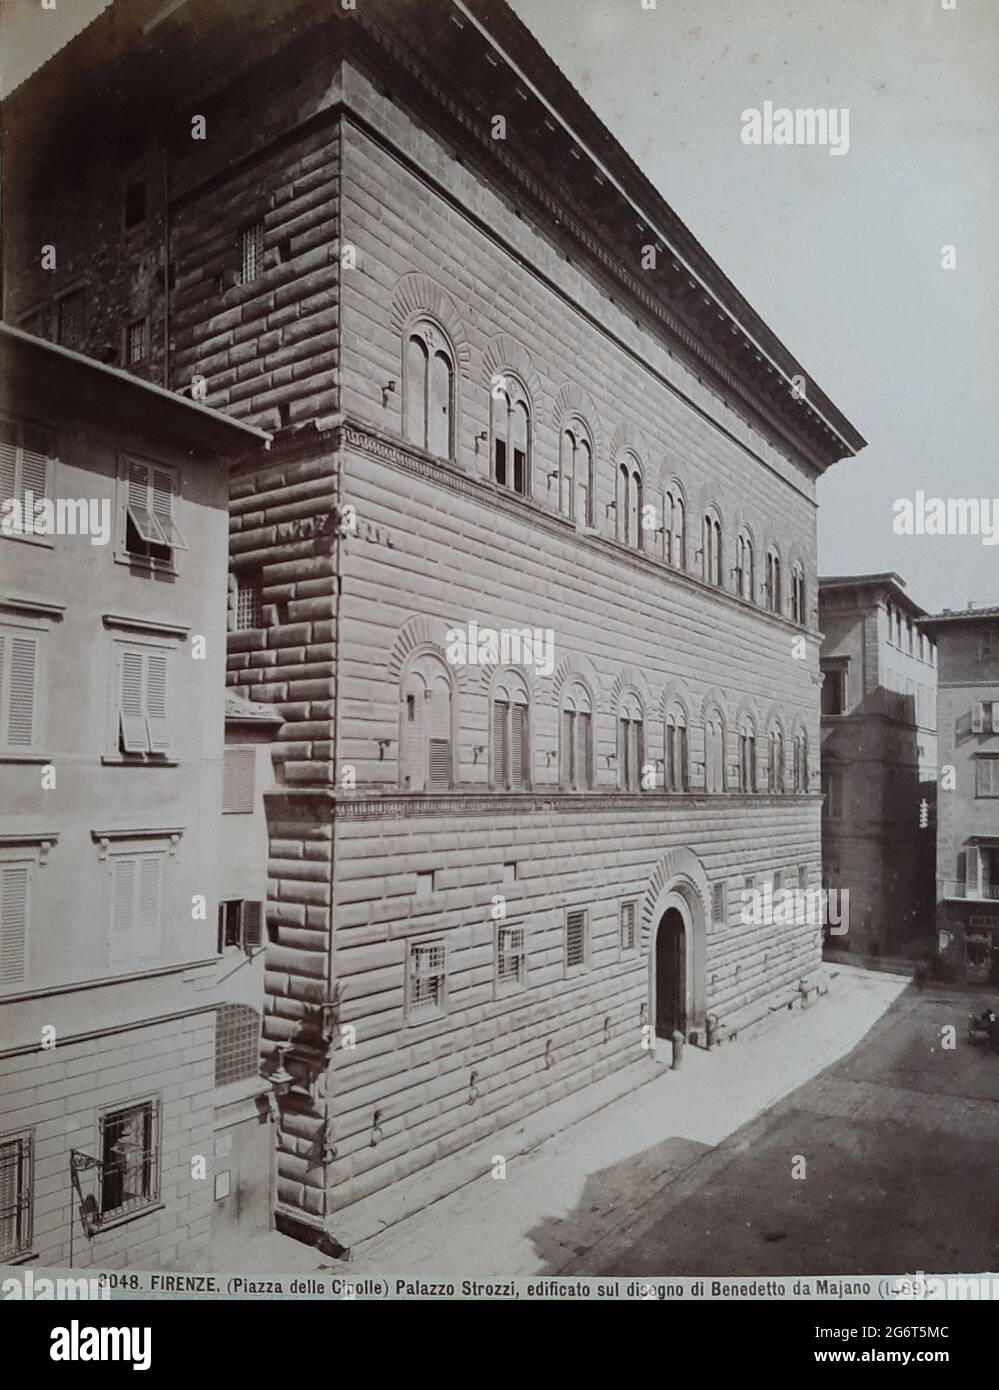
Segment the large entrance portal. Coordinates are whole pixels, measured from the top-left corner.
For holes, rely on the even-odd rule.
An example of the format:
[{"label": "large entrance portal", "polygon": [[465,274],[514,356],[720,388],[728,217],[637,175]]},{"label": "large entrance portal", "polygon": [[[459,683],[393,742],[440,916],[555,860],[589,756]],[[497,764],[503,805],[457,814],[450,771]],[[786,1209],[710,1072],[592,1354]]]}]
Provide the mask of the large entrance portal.
[{"label": "large entrance portal", "polygon": [[669,1040],[676,1031],[686,1034],[686,945],[684,920],[678,908],[669,908],[661,918],[656,936],[655,955],[655,1029],[657,1037]]}]

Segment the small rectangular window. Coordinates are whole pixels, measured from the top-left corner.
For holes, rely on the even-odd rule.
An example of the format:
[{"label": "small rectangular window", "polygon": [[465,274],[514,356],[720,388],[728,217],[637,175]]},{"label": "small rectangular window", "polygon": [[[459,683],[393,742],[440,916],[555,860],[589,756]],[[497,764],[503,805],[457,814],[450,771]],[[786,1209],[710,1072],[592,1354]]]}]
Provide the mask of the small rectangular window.
[{"label": "small rectangular window", "polygon": [[725,926],[727,919],[727,882],[721,881],[715,883],[712,888],[712,916],[713,924],[717,926]]},{"label": "small rectangular window", "polygon": [[221,955],[229,948],[237,948],[250,954],[263,944],[264,904],[258,900],[239,900],[223,900],[219,905],[217,951]]},{"label": "small rectangular window", "polygon": [[418,898],[426,898],[431,896],[435,890],[435,870],[430,870],[426,871],[418,871],[416,875],[416,883],[415,896]]},{"label": "small rectangular window", "polygon": [[242,230],[241,239],[241,266],[240,275],[241,283],[246,284],[252,282],[262,275],[264,267],[264,226],[261,220]]},{"label": "small rectangular window", "polygon": [[0,1261],[8,1261],[30,1251],[32,1237],[33,1175],[33,1139],[29,1132],[0,1138]]},{"label": "small rectangular window", "polygon": [[61,298],[57,304],[57,343],[67,348],[75,349],[81,346],[84,337],[85,293],[83,289],[79,289]]},{"label": "small rectangular window", "polygon": [[148,355],[148,322],[147,318],[141,318],[129,324],[126,331],[125,360],[125,366],[132,367],[145,361]]},{"label": "small rectangular window", "polygon": [[160,1157],[159,1148],[159,1102],[150,1101],[108,1112],[100,1120],[100,1154],[99,1215],[101,1220],[114,1219],[138,1212],[157,1201],[159,1196]]},{"label": "small rectangular window", "polygon": [[428,942],[410,943],[408,955],[407,986],[407,1009],[410,1017],[421,1018],[443,1012],[445,1004],[446,978],[446,949],[442,939]]},{"label": "small rectangular window", "polygon": [[587,914],[585,910],[569,910],[566,915],[565,940],[565,963],[567,969],[583,967],[587,962]]},{"label": "small rectangular window", "polygon": [[229,746],[224,749],[223,764],[223,813],[234,814],[246,814],[254,812],[254,804],[256,749],[253,745],[243,746]]},{"label": "small rectangular window", "polygon": [[263,583],[262,572],[257,569],[236,570],[236,602],[235,625],[237,631],[245,631],[259,629],[264,626],[263,615]]},{"label": "small rectangular window", "polygon": [[523,927],[500,925],[497,930],[496,979],[500,990],[511,990],[524,985],[526,977],[525,933]]},{"label": "small rectangular window", "polygon": [[630,954],[636,950],[637,942],[636,912],[637,906],[636,901],[627,901],[620,905],[619,921],[620,949],[623,954]]},{"label": "small rectangular window", "polygon": [[215,1086],[220,1086],[257,1076],[259,1071],[260,1015],[253,1007],[241,1004],[226,1004],[219,1007],[216,1012]]}]

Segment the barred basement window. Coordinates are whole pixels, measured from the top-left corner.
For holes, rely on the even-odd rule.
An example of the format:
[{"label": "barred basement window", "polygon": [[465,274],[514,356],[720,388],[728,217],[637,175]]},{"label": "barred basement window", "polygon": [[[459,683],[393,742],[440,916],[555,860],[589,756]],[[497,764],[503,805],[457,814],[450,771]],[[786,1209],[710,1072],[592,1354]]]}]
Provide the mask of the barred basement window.
[{"label": "barred basement window", "polygon": [[496,977],[498,986],[502,989],[510,989],[521,986],[525,983],[526,971],[525,935],[523,927],[500,926],[497,931]]},{"label": "barred basement window", "polygon": [[407,1012],[412,1017],[433,1016],[444,1011],[446,988],[446,949],[443,940],[418,943],[410,943],[407,974]]},{"label": "barred basement window", "polygon": [[722,881],[714,884],[712,890],[712,921],[715,926],[724,926],[727,921],[727,883]]},{"label": "barred basement window", "polygon": [[256,751],[254,745],[225,747],[223,762],[223,813],[238,814],[252,813],[254,809],[254,792]]},{"label": "barred basement window", "polygon": [[569,910],[566,915],[565,940],[565,963],[567,969],[583,967],[587,962],[587,914],[585,910]]},{"label": "barred basement window", "polygon": [[219,1086],[256,1076],[259,1070],[260,1015],[250,1005],[228,1004],[219,1007],[216,1012],[215,1086]]},{"label": "barred basement window", "polygon": [[30,1134],[21,1134],[0,1139],[0,1261],[7,1261],[30,1250],[32,1232],[32,1207],[33,1185],[32,1175],[33,1141]]},{"label": "barred basement window", "polygon": [[126,332],[125,359],[125,364],[130,367],[139,364],[145,360],[148,354],[148,319],[142,318],[128,325]]},{"label": "barred basement window", "polygon": [[629,901],[621,904],[620,908],[619,919],[620,948],[622,953],[631,953],[635,951],[637,944],[636,913],[637,905],[635,901]]},{"label": "barred basement window", "polygon": [[242,284],[247,284],[258,278],[263,273],[264,263],[264,226],[261,220],[242,230],[241,239],[241,257],[240,280]]},{"label": "barred basement window", "polygon": [[258,570],[239,570],[235,572],[236,596],[235,629],[239,631],[255,630],[263,627],[263,587],[262,572]]},{"label": "barred basement window", "polygon": [[138,1212],[156,1202],[159,1196],[160,1162],[159,1144],[160,1108],[158,1101],[148,1101],[109,1112],[100,1118],[100,1155],[99,1216],[101,1220],[114,1219]]},{"label": "barred basement window", "polygon": [[57,341],[60,345],[72,349],[78,348],[83,341],[84,327],[85,292],[82,288],[62,297],[57,304]]}]

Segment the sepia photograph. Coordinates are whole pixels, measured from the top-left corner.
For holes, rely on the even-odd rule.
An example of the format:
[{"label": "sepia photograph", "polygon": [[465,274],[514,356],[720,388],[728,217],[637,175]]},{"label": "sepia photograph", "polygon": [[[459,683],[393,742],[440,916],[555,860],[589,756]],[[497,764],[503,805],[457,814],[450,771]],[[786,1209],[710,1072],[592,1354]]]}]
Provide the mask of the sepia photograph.
[{"label": "sepia photograph", "polygon": [[723,1329],[775,1310],[799,1329],[773,1365],[958,1363],[985,1317],[939,1305],[999,1299],[999,4],[984,0],[0,0],[0,1299],[46,1305],[28,1364],[90,1361],[165,1371],[187,1330],[222,1312],[249,1332],[271,1302],[649,1302]]}]

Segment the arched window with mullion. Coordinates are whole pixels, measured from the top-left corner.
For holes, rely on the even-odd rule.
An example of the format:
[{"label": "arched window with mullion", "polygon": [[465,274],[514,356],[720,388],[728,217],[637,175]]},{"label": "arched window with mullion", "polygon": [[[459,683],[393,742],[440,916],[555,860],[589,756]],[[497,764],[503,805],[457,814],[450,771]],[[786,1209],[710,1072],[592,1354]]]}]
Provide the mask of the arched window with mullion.
[{"label": "arched window with mullion", "polygon": [[702,529],[702,577],[704,582],[716,587],[723,587],[722,531],[720,518],[714,508],[709,508],[704,515]]},{"label": "arched window with mullion", "polygon": [[523,497],[530,494],[531,451],[531,406],[526,390],[518,378],[508,374],[500,374],[494,380],[491,392],[490,409],[490,424],[493,479]]},{"label": "arched window with mullion", "polygon": [[570,420],[561,431],[560,440],[558,480],[558,505],[561,513],[576,522],[578,527],[590,527],[593,523],[592,507],[593,487],[593,453],[592,438],[583,421],[577,417]]},{"label": "arched window with mullion", "polygon": [[751,718],[747,717],[742,722],[739,729],[739,790],[744,793],[756,792],[757,788],[756,739],[756,730]]},{"label": "arched window with mullion", "polygon": [[683,707],[676,705],[667,713],[664,731],[664,790],[668,792],[686,792],[689,788],[687,720]]},{"label": "arched window with mullion", "polygon": [[618,786],[620,790],[635,792],[642,790],[642,779],[644,759],[644,713],[641,703],[635,694],[630,692],[622,696],[618,710],[618,733],[617,746]]},{"label": "arched window with mullion", "polygon": [[560,701],[559,747],[559,783],[565,790],[586,790],[593,786],[592,703],[588,692],[579,681],[573,681],[562,694]]},{"label": "arched window with mullion", "polygon": [[769,768],[768,781],[771,794],[782,794],[785,789],[784,750],[783,734],[779,726],[773,726],[769,734]]},{"label": "arched window with mullion", "polygon": [[453,784],[453,733],[454,717],[452,684],[445,661],[430,653],[424,653],[409,663],[403,675],[401,693],[399,760],[400,786],[407,791],[448,790]]},{"label": "arched window with mullion", "polygon": [[531,786],[532,761],[529,694],[523,678],[513,671],[506,671],[493,688],[490,715],[490,784],[496,790],[525,790]]},{"label": "arched window with mullion", "polygon": [[403,423],[405,439],[438,457],[449,459],[454,458],[454,356],[443,331],[431,322],[420,320],[409,329],[405,349],[403,384]]},{"label": "arched window with mullion", "polygon": [[740,531],[736,543],[736,563],[735,567],[736,591],[739,597],[751,602],[756,602],[756,579],[754,546],[747,528],[743,527]]}]

